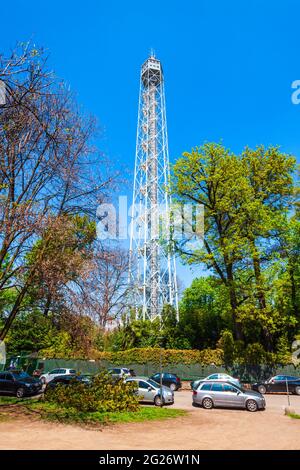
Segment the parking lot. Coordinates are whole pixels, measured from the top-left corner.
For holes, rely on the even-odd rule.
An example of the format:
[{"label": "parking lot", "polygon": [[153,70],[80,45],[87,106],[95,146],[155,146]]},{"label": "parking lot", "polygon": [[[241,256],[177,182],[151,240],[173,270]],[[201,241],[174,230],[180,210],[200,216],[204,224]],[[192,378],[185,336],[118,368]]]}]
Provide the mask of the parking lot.
[{"label": "parking lot", "polygon": [[[287,395],[266,395],[267,410],[253,413],[242,410],[215,409],[209,410],[193,407],[191,391],[186,390],[175,393],[175,407],[187,410],[187,415],[173,420],[124,424],[109,426],[100,431],[84,429],[77,426],[49,423],[23,418],[12,419],[7,422],[0,423],[0,449],[136,449],[193,449],[197,450],[212,449],[300,449],[300,420],[290,418],[284,415],[284,409],[287,404]],[[300,396],[290,396],[292,406],[300,415]]]}]

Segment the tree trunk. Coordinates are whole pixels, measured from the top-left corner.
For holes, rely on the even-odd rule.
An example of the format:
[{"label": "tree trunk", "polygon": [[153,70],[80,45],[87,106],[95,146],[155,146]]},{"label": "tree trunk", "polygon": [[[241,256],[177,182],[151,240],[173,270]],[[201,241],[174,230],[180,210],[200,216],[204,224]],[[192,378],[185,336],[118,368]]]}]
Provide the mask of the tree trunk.
[{"label": "tree trunk", "polygon": [[[263,285],[263,279],[261,273],[260,259],[258,253],[254,240],[251,240],[252,254],[252,260],[255,278],[256,291],[256,295],[258,302],[259,308],[261,311],[265,311],[267,306]],[[272,336],[266,327],[263,327],[263,335],[266,349],[269,351],[272,351]]]},{"label": "tree trunk", "polygon": [[229,290],[229,294],[231,307],[231,312],[234,331],[235,339],[238,340],[243,340],[243,335],[241,325],[241,323],[237,321],[237,308],[238,304],[236,294],[234,283],[233,272],[232,264],[228,263],[227,265],[226,263],[227,282],[227,286]]},{"label": "tree trunk", "polygon": [[295,278],[295,274],[293,265],[292,265],[289,260],[288,265],[288,271],[291,283],[291,300],[293,313],[296,318],[300,321],[300,315],[299,306],[297,300],[297,290]]},{"label": "tree trunk", "polygon": [[26,283],[17,297],[13,307],[0,334],[0,340],[4,340],[14,320],[20,309],[22,302],[27,291],[27,286]]}]

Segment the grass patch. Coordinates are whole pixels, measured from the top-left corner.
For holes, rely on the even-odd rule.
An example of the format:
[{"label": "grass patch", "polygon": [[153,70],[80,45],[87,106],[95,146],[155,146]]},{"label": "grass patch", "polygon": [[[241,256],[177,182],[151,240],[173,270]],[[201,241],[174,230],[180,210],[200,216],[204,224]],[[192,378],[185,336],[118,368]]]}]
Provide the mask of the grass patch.
[{"label": "grass patch", "polygon": [[[0,397],[0,412],[1,410],[1,405],[5,406],[14,405],[14,410],[18,409],[30,412],[33,414],[38,415],[43,419],[50,421],[57,421],[72,424],[78,424],[103,425],[113,423],[120,423],[141,422],[170,419],[186,415],[187,411],[166,407],[161,408],[153,406],[140,406],[137,411],[96,412],[83,412],[71,407],[63,407],[52,402],[48,402],[39,398],[21,399],[10,397]],[[5,414],[0,414],[0,421],[9,419],[9,415]]]},{"label": "grass patch", "polygon": [[18,404],[22,404],[26,401],[24,400],[19,398],[9,397],[0,397],[0,406],[3,405]]},{"label": "grass patch", "polygon": [[127,423],[132,422],[139,422],[168,419],[186,415],[186,411],[182,410],[167,408],[149,407],[141,406],[138,411],[103,412],[81,412],[73,408],[63,408],[53,403],[38,401],[33,401],[30,403],[26,403],[26,408],[40,414],[43,419],[68,423],[91,424]]},{"label": "grass patch", "polygon": [[174,418],[186,415],[186,411],[168,408],[147,407],[142,406],[136,411],[122,411],[106,412],[102,413],[97,411],[93,412],[85,412],[79,411],[73,408],[63,408],[53,403],[38,401],[34,401],[30,403],[26,403],[26,408],[39,413],[43,419],[54,421],[59,421],[69,423],[94,424],[125,423],[159,420]]},{"label": "grass patch", "polygon": [[140,411],[134,412],[123,412],[119,413],[115,412],[107,413],[105,414],[110,422],[137,422],[153,420],[162,420],[187,415],[186,411],[177,409],[152,407],[141,407]]},{"label": "grass patch", "polygon": [[300,415],[295,413],[289,413],[288,416],[294,419],[300,419]]}]

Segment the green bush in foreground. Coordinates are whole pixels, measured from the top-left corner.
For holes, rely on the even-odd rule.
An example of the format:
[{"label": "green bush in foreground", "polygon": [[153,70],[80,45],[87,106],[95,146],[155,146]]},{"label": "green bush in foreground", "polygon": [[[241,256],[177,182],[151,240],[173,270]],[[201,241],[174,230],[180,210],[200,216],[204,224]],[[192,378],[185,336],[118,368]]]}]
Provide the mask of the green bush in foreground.
[{"label": "green bush in foreground", "polygon": [[88,385],[78,382],[72,384],[68,386],[60,384],[53,389],[46,392],[45,396],[45,400],[50,403],[54,403],[64,408],[72,408],[81,412],[98,412],[102,413],[106,412],[127,411],[136,411],[140,408],[138,398],[134,393],[134,386],[131,384],[127,384],[122,381],[114,383],[108,373],[102,372],[93,380],[92,384]]}]

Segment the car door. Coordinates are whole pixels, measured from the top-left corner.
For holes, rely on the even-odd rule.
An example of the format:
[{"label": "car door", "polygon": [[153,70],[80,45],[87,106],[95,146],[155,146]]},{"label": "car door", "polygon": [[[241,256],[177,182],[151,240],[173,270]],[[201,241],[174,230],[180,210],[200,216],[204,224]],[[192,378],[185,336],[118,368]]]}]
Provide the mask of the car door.
[{"label": "car door", "polygon": [[226,403],[224,400],[224,394],[223,385],[220,381],[219,383],[214,383],[212,384],[211,393],[213,399],[214,405],[219,406],[224,406],[224,403]]},{"label": "car door", "polygon": [[244,399],[243,395],[238,389],[233,386],[229,384],[224,384],[223,387],[223,398],[224,406],[233,407],[243,407],[244,405]]},{"label": "car door", "polygon": [[299,379],[296,377],[291,376],[287,376],[288,383],[288,387],[289,393],[294,393],[296,388],[300,386],[300,379]]},{"label": "car door", "polygon": [[61,369],[58,370],[58,375],[65,375],[66,373],[66,369],[61,368]]},{"label": "car door", "polygon": [[170,374],[164,373],[163,375],[163,379],[162,381],[163,385],[168,386],[166,387],[170,387],[170,385],[172,382],[172,376]]},{"label": "car door", "polygon": [[270,383],[269,390],[272,392],[285,392],[286,390],[286,383],[283,376],[278,376],[280,375],[273,377]]},{"label": "car door", "polygon": [[287,385],[286,376],[278,376],[278,379],[276,383],[276,390],[277,392],[286,393],[287,391]]},{"label": "car door", "polygon": [[6,374],[2,373],[0,375],[0,392],[6,392]]},{"label": "car door", "polygon": [[146,382],[142,380],[139,380],[138,389],[138,393],[142,400],[146,402],[152,402],[154,401],[154,397],[156,393],[155,389],[151,385]]},{"label": "car door", "polygon": [[4,389],[5,393],[12,394],[14,394],[16,387],[15,379],[11,373],[6,373],[4,377],[4,381],[3,386],[4,384]]},{"label": "car door", "polygon": [[51,371],[47,374],[48,376],[48,381],[50,381],[54,379],[57,375],[61,375],[59,373],[59,369],[55,369]]}]

